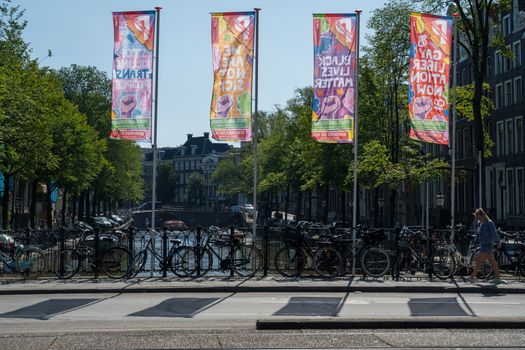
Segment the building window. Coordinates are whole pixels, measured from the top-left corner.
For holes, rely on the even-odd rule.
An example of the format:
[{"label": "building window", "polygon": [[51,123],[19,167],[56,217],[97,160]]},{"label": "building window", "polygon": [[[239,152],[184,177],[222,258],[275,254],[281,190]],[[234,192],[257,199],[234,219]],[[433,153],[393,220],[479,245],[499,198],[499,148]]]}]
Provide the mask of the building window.
[{"label": "building window", "polygon": [[503,61],[503,57],[501,53],[500,52],[496,52],[495,55],[495,75],[501,74],[502,72]]},{"label": "building window", "polygon": [[463,139],[462,143],[463,147],[462,153],[464,157],[467,157],[471,155],[466,151],[469,149],[468,144],[468,128],[464,128],[466,129],[463,129]]},{"label": "building window", "polygon": [[505,133],[504,126],[504,122],[498,122],[497,125],[496,145],[497,147],[497,156],[501,156],[504,154],[505,146],[504,148]]},{"label": "building window", "polygon": [[505,82],[505,107],[511,106],[513,98],[512,85],[512,81],[510,80]]},{"label": "building window", "polygon": [[458,143],[457,148],[457,157],[460,159],[464,157],[463,148],[463,140],[462,133],[463,135],[462,129],[458,129],[457,134],[457,139]]},{"label": "building window", "polygon": [[517,193],[516,197],[517,201],[517,210],[516,212],[520,215],[524,215],[525,213],[525,195],[524,174],[524,170],[523,168],[519,168],[517,169],[516,170],[516,185]]},{"label": "building window", "polygon": [[514,103],[518,103],[522,102],[523,98],[523,89],[522,80],[521,76],[514,79]]},{"label": "building window", "polygon": [[506,154],[514,154],[514,145],[513,120],[511,119],[506,121],[506,127],[507,137],[506,142],[507,140],[507,145]]},{"label": "building window", "polygon": [[511,17],[509,13],[508,15],[504,16],[502,21],[503,27],[503,35],[506,36],[510,35],[511,33]]},{"label": "building window", "polygon": [[524,138],[523,121],[523,117],[520,116],[515,118],[515,125],[516,143],[515,150],[517,154],[525,152],[524,151]]},{"label": "building window", "polygon": [[516,68],[521,67],[522,62],[521,47],[521,43],[522,42],[518,41],[514,43],[512,49],[514,57],[514,67]]},{"label": "building window", "polygon": [[495,97],[496,97],[495,101],[495,105],[496,109],[501,109],[503,106],[503,100],[504,96],[503,91],[503,86],[502,84],[498,84],[497,86],[496,84],[496,92]]},{"label": "building window", "polygon": [[[508,71],[512,70],[513,66],[513,61],[512,57],[508,57],[510,58],[504,58],[504,72],[508,72]],[[512,51],[512,49],[511,45],[508,45],[507,47],[508,51]]]},{"label": "building window", "polygon": [[507,213],[510,214],[514,214],[515,212],[515,205],[516,201],[515,200],[516,196],[514,180],[514,173],[513,169],[507,169],[507,184],[508,202]]}]

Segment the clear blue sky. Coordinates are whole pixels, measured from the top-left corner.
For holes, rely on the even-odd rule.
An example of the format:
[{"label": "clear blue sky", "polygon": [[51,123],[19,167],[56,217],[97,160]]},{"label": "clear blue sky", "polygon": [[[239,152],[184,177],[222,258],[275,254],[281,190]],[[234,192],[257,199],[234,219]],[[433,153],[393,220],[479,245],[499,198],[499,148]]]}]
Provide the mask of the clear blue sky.
[{"label": "clear blue sky", "polygon": [[[312,13],[347,13],[362,9],[361,36],[362,43],[367,32],[366,23],[373,10],[384,5],[384,0],[183,0],[13,0],[13,4],[19,5],[26,10],[25,19],[29,22],[24,36],[31,44],[34,57],[43,58],[42,65],[58,68],[74,64],[95,66],[111,75],[113,40],[111,11],[152,10],[156,6],[161,6],[159,97],[159,146],[177,146],[185,141],[187,132],[198,136],[209,129],[209,109],[212,85],[212,73],[210,27],[210,12],[246,11],[261,7],[260,23],[259,110],[272,111],[275,105],[284,105],[295,89],[311,85],[313,77]],[[48,49],[53,51],[53,57],[45,58]]]}]

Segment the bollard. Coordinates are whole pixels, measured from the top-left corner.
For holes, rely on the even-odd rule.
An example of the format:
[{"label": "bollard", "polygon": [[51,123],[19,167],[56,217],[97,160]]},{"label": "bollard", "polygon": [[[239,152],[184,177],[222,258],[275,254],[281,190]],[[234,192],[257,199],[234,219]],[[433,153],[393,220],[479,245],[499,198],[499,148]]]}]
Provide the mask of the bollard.
[{"label": "bollard", "polygon": [[97,279],[98,277],[100,259],[99,258],[99,231],[100,231],[98,227],[97,226],[94,230],[94,278]]},{"label": "bollard", "polygon": [[231,257],[230,262],[230,277],[233,277],[234,275],[234,271],[233,267],[235,257],[234,254],[234,241],[235,227],[232,225],[230,228],[230,253]]},{"label": "bollard", "polygon": [[201,272],[201,230],[202,230],[201,226],[197,226],[196,239],[195,247],[196,261],[196,276],[200,278]]},{"label": "bollard", "polygon": [[25,229],[25,245],[30,245],[30,229],[31,228],[27,227]]},{"label": "bollard", "polygon": [[168,232],[164,228],[162,235],[162,277],[165,278],[167,277],[167,271],[168,265],[166,262],[167,254],[168,236]]},{"label": "bollard", "polygon": [[429,227],[426,228],[428,251],[428,265],[429,263],[428,270],[428,277],[429,281],[432,281],[433,273],[433,253]]},{"label": "bollard", "polygon": [[[59,250],[59,254],[63,251],[65,250],[66,232],[65,228],[64,227],[60,227],[59,232],[59,244],[60,248]],[[59,265],[60,263],[59,270],[62,275],[64,271],[64,256],[62,255],[60,255],[60,260]]]},{"label": "bollard", "polygon": [[128,229],[128,248],[133,255],[134,253],[134,227],[132,226],[131,225]]},{"label": "bollard", "polygon": [[264,277],[267,277],[268,273],[269,251],[269,225],[266,223],[264,227],[264,241],[263,245],[264,249],[264,264],[263,271]]}]

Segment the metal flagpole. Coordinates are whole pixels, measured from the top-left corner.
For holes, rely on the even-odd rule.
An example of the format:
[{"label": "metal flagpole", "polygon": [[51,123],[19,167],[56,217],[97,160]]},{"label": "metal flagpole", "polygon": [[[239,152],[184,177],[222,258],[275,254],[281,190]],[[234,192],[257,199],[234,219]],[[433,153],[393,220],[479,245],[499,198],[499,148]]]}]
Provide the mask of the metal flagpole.
[{"label": "metal flagpole", "polygon": [[[153,151],[152,192],[152,203],[151,228],[155,230],[155,222],[156,200],[156,185],[157,151],[157,133],[158,111],[158,94],[159,50],[159,39],[160,35],[159,31],[160,27],[160,13],[161,7],[155,7],[156,13],[156,17],[155,58],[155,73],[154,114],[154,130],[152,146]],[[155,259],[152,258],[150,268],[150,277],[153,277]],[[155,249],[155,242],[153,239],[153,249]]]},{"label": "metal flagpole", "polygon": [[453,20],[454,32],[453,45],[454,49],[453,80],[453,100],[452,123],[452,135],[450,135],[449,140],[451,147],[451,208],[451,233],[454,234],[455,218],[455,186],[456,164],[456,130],[457,102],[456,93],[457,81],[458,43],[458,26],[457,21],[458,15],[454,13]]},{"label": "metal flagpole", "polygon": [[258,216],[257,195],[257,178],[258,174],[257,169],[257,136],[258,126],[257,122],[258,108],[258,73],[259,51],[259,14],[260,8],[254,8],[255,12],[255,50],[254,54],[255,62],[255,78],[254,101],[254,109],[252,133],[253,143],[253,163],[254,167],[253,172],[254,179],[253,180],[253,219],[252,226],[253,238],[255,239],[256,235],[257,221]]},{"label": "metal flagpole", "polygon": [[358,183],[358,177],[357,179],[358,171],[357,165],[358,159],[358,88],[359,66],[359,46],[360,24],[360,16],[362,12],[361,10],[356,10],[357,19],[356,20],[356,65],[354,81],[354,107],[355,111],[354,122],[354,169],[353,176],[354,174],[353,195],[353,209],[352,224],[354,228],[352,231],[353,258],[352,267],[352,275],[355,275],[355,268],[356,264],[355,253],[355,248],[357,220]]}]

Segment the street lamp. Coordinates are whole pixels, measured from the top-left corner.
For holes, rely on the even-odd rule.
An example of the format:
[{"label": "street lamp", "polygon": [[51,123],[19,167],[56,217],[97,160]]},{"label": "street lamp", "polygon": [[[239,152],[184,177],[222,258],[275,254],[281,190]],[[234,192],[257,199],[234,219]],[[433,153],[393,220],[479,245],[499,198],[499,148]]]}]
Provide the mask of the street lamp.
[{"label": "street lamp", "polygon": [[435,201],[438,208],[443,208],[445,199],[445,196],[441,194],[437,194]]}]

